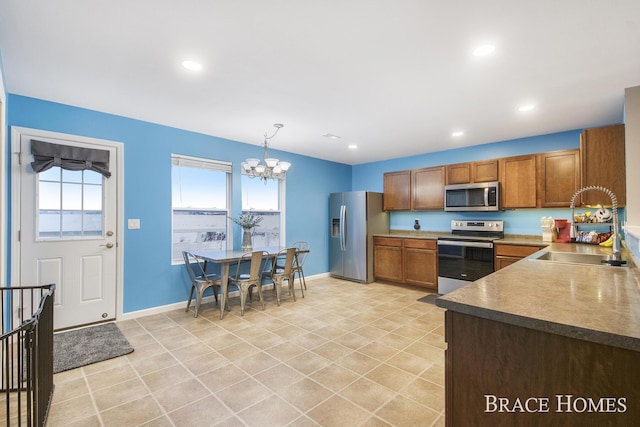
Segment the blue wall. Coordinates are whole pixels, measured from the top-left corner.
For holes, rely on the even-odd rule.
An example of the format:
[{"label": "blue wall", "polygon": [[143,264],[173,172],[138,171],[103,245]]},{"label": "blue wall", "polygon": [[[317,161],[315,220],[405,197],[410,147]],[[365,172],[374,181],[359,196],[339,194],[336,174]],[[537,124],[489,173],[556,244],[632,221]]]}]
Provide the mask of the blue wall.
[{"label": "blue wall", "polygon": [[[171,266],[171,173],[170,154],[177,153],[233,162],[233,212],[240,212],[240,161],[260,154],[260,148],[256,146],[113,115],[21,96],[8,94],[8,126],[19,126],[118,141],[124,143],[125,159],[125,218],[141,218],[141,230],[124,230],[124,313],[182,301],[187,298],[188,285],[182,266]],[[287,211],[286,233],[287,243],[302,240],[310,241],[312,252],[304,267],[308,275],[328,272],[328,193],[355,190],[382,191],[382,177],[385,172],[579,147],[580,130],[571,131],[444,151],[353,166],[330,162],[290,153],[273,150],[274,155],[293,164],[286,183]],[[391,228],[397,230],[411,230],[415,219],[420,219],[423,230],[449,231],[451,219],[505,219],[505,232],[509,234],[540,234],[540,217],[568,218],[568,209],[525,209],[494,213],[394,212],[390,215]],[[240,239],[234,238],[237,247]]]},{"label": "blue wall", "polygon": [[[245,158],[259,156],[261,152],[260,147],[137,120],[21,96],[9,94],[10,106],[7,122],[9,126],[18,126],[117,141],[124,144],[125,159],[124,188],[124,218],[140,218],[141,229],[124,231],[124,313],[186,300],[188,295],[188,285],[182,266],[171,266],[171,152],[233,162],[233,212],[241,211],[240,176],[240,164]],[[286,186],[286,236],[288,244],[303,239],[310,243],[312,251],[305,264],[305,272],[309,275],[328,272],[328,193],[346,191],[351,189],[351,166],[273,150],[272,154],[281,159],[292,163]]]}]

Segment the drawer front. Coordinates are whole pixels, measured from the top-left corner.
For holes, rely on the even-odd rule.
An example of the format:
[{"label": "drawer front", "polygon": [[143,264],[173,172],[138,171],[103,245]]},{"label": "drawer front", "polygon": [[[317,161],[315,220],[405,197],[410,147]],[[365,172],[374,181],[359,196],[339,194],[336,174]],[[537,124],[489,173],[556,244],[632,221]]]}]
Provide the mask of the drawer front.
[{"label": "drawer front", "polygon": [[401,247],[402,245],[402,240],[404,240],[400,238],[382,237],[374,237],[374,245],[388,246]]},{"label": "drawer front", "polygon": [[495,256],[506,256],[525,257],[530,255],[538,251],[544,247],[532,246],[508,245],[497,244],[495,247]]},{"label": "drawer front", "polygon": [[437,249],[437,241],[429,239],[404,239],[404,247],[407,248],[431,249],[433,250]]}]

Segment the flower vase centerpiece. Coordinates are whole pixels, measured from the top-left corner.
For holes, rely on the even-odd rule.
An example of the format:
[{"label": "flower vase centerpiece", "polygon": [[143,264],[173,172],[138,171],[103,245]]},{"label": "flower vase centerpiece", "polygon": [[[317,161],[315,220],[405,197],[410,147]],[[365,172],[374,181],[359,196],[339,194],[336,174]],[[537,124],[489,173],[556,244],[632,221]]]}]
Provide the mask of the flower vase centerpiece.
[{"label": "flower vase centerpiece", "polygon": [[258,226],[264,217],[250,213],[243,213],[237,218],[231,218],[233,222],[241,226],[243,230],[242,247],[241,246],[242,251],[253,251],[252,240],[251,229]]}]

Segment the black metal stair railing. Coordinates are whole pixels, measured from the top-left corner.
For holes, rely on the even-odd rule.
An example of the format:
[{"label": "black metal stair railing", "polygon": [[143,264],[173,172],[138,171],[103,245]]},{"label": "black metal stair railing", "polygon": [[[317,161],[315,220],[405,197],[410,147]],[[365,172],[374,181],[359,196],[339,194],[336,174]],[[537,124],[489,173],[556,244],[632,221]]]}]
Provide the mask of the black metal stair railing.
[{"label": "black metal stair railing", "polygon": [[53,381],[53,304],[55,284],[41,286],[0,287],[0,356],[1,360],[0,373],[0,424],[15,426],[45,426],[54,386]]}]

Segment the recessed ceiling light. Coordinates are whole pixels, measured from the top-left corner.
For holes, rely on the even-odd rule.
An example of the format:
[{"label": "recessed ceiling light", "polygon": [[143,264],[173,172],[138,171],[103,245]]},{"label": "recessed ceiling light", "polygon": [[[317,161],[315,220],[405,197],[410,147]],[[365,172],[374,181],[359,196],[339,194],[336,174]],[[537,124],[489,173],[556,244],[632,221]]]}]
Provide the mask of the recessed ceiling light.
[{"label": "recessed ceiling light", "polygon": [[192,60],[185,60],[183,61],[182,62],[182,66],[187,69],[191,71],[201,71],[203,67],[202,68],[202,64],[196,61]]},{"label": "recessed ceiling light", "polygon": [[358,148],[358,146],[354,144],[350,144],[349,146],[348,144],[348,148],[352,150],[354,150]]},{"label": "recessed ceiling light", "polygon": [[473,50],[473,55],[476,56],[485,56],[491,54],[495,49],[495,45],[489,44],[486,44],[479,46]]},{"label": "recessed ceiling light", "polygon": [[464,135],[464,131],[455,131],[450,134],[454,137],[459,137]]},{"label": "recessed ceiling light", "polygon": [[519,107],[518,106],[518,111],[523,112],[527,112],[531,111],[535,109],[535,105],[531,104],[526,104],[528,105],[523,105]]},{"label": "recessed ceiling light", "polygon": [[328,133],[324,134],[322,136],[327,138],[330,139],[335,140],[340,139],[340,136],[334,134]]}]

